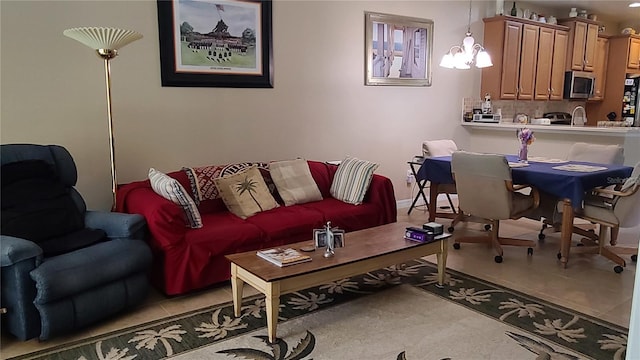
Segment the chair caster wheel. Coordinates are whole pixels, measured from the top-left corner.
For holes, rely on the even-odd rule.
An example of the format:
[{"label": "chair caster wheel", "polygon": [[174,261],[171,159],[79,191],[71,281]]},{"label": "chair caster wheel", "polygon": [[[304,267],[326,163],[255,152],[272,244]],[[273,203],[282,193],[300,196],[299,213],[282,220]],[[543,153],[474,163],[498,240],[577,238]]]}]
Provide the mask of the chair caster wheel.
[{"label": "chair caster wheel", "polygon": [[562,257],[561,253],[557,253],[557,259],[559,259],[559,261]]},{"label": "chair caster wheel", "polygon": [[546,238],[546,235],[542,233],[538,234],[538,239],[542,241],[543,240]]},{"label": "chair caster wheel", "polygon": [[533,248],[529,247],[527,250],[527,254],[530,256],[533,255]]},{"label": "chair caster wheel", "polygon": [[460,244],[458,243],[454,243],[453,246],[454,249],[459,250],[460,248]]},{"label": "chair caster wheel", "polygon": [[623,271],[623,267],[618,265],[619,266],[615,266],[614,269],[614,271],[617,273],[621,273]]},{"label": "chair caster wheel", "polygon": [[503,257],[499,255],[497,255],[496,257],[495,255],[494,261],[497,263],[502,263],[503,259]]},{"label": "chair caster wheel", "polygon": [[454,228],[453,226],[449,226],[451,227],[447,227],[449,228],[447,229],[449,233],[453,233],[454,232]]},{"label": "chair caster wheel", "polygon": [[487,231],[491,230],[491,225],[487,224],[485,224],[484,227],[485,230]]},{"label": "chair caster wheel", "polygon": [[634,262],[637,262],[637,256],[639,255],[635,254],[631,256],[631,260]]}]

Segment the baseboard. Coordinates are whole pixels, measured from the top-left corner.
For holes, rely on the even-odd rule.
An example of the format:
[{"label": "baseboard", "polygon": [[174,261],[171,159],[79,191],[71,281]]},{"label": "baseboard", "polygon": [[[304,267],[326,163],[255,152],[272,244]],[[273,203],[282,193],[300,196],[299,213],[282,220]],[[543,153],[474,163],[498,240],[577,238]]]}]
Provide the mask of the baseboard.
[{"label": "baseboard", "polygon": [[[410,206],[413,201],[413,199],[403,199],[401,200],[397,200],[396,204],[398,209],[402,209],[411,207]],[[446,195],[442,194],[441,193],[438,197],[438,204],[442,206],[449,206],[448,199],[447,201]],[[424,200],[420,198],[417,202],[415,206],[424,206],[425,204]],[[457,199],[457,194],[451,194],[451,199],[455,202]]]}]

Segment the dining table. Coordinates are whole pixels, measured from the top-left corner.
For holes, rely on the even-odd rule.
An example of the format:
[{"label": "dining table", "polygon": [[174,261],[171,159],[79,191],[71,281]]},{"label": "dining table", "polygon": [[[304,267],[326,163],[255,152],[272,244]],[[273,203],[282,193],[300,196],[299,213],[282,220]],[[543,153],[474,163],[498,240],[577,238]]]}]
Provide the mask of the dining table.
[{"label": "dining table", "polygon": [[[534,157],[525,162],[519,161],[517,155],[505,155],[511,169],[512,179],[514,184],[530,185],[559,199],[562,203],[562,214],[561,237],[559,257],[562,264],[566,269],[569,258],[575,211],[581,209],[584,199],[588,192],[594,188],[621,184],[631,175],[633,168],[629,166],[614,164],[604,164],[539,157]],[[438,187],[442,184],[455,184],[451,169],[451,156],[426,158],[417,172],[417,180],[430,181],[429,222],[435,221]]]}]

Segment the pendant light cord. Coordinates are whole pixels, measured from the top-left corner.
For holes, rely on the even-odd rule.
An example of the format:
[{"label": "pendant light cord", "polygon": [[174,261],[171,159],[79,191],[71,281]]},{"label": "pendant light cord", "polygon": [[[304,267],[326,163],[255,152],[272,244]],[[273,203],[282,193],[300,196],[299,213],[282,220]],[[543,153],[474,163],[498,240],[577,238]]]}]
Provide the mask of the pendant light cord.
[{"label": "pendant light cord", "polygon": [[471,15],[472,5],[472,0],[470,0],[469,3],[469,9],[468,22],[468,26],[467,33],[471,33],[470,30]]}]

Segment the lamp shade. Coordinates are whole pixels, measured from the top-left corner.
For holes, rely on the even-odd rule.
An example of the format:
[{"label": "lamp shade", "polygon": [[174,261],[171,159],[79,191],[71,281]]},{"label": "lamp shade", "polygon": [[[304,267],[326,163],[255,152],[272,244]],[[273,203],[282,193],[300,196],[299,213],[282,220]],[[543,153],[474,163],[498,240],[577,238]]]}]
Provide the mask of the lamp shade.
[{"label": "lamp shade", "polygon": [[117,50],[132,42],[142,38],[142,34],[135,31],[114,28],[96,27],[81,27],[77,28],[72,28],[63,31],[63,34],[68,37],[78,41],[87,46],[95,50],[102,49]]},{"label": "lamp shade", "polygon": [[485,50],[482,50],[477,53],[476,58],[476,67],[481,68],[489,67],[493,66],[490,56]]}]

